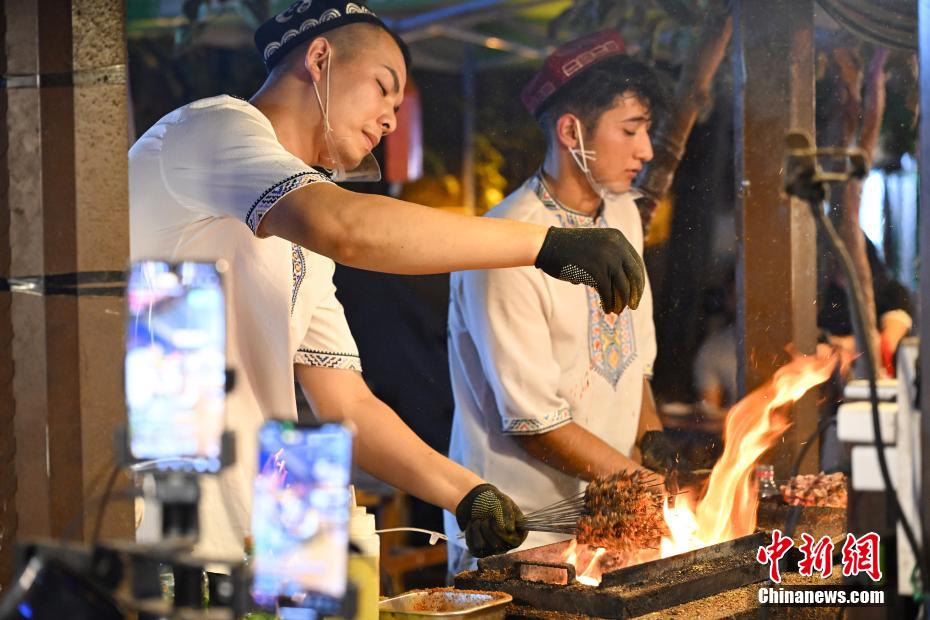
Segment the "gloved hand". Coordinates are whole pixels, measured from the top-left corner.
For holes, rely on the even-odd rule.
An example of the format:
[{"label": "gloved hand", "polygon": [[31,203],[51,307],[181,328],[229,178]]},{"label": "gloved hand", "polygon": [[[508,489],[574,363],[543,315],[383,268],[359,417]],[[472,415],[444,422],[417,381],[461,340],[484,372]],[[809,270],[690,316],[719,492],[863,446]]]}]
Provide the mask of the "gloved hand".
[{"label": "gloved hand", "polygon": [[621,312],[627,304],[632,310],[638,307],[645,285],[645,269],[642,259],[631,244],[619,230],[611,228],[566,228],[550,227],[535,262],[535,266],[552,277],[576,284],[585,284],[596,289],[600,296],[604,312]]},{"label": "gloved hand", "polygon": [[642,457],[643,466],[666,477],[677,468],[678,456],[674,447],[662,431],[647,431],[640,439],[638,443]]},{"label": "gloved hand", "polygon": [[475,487],[461,500],[456,509],[455,514],[460,529],[464,532],[468,549],[474,557],[482,557],[503,553],[520,545],[527,536],[527,532],[517,527],[517,521],[524,515],[518,506],[506,495],[490,484],[485,483]]}]

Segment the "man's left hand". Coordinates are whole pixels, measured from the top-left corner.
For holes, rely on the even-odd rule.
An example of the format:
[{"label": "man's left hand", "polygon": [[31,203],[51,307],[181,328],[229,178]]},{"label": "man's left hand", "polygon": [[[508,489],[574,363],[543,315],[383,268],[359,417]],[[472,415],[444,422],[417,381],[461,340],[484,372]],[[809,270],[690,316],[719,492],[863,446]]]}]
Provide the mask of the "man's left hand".
[{"label": "man's left hand", "polygon": [[527,536],[527,531],[518,526],[518,521],[523,517],[523,513],[511,499],[492,485],[485,483],[475,487],[460,501],[455,512],[459,527],[464,532],[468,548],[472,555],[479,558],[506,552],[520,545]]},{"label": "man's left hand", "polygon": [[667,477],[675,467],[677,459],[676,451],[674,447],[662,431],[655,430],[645,432],[638,442],[642,457],[642,465],[648,469]]}]

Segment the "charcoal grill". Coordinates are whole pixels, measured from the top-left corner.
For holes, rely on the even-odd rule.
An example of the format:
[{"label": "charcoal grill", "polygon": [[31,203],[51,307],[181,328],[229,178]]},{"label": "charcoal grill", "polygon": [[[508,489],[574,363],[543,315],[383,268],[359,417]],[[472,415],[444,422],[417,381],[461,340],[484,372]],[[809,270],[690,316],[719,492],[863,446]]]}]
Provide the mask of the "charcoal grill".
[{"label": "charcoal grill", "polygon": [[[513,553],[493,556],[479,560],[478,570],[460,573],[455,579],[455,587],[464,589],[504,591],[512,595],[516,603],[543,610],[610,618],[627,618],[657,611],[744,586],[763,581],[767,576],[767,568],[756,561],[757,548],[771,543],[770,535],[761,532],[674,556],[615,569],[617,559],[608,554],[602,558],[604,571],[599,586],[578,584],[575,565],[564,562],[572,541],[564,541]],[[586,566],[594,550],[585,545],[577,545],[578,566]]]}]

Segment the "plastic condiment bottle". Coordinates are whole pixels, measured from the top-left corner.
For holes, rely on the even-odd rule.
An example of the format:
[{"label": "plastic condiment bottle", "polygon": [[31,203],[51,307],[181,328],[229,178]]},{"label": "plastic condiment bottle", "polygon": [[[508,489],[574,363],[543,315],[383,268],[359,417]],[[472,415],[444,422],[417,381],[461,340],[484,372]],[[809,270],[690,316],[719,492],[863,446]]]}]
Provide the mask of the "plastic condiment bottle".
[{"label": "plastic condiment bottle", "polygon": [[376,620],[378,616],[378,609],[380,586],[380,537],[375,531],[375,515],[368,513],[365,507],[355,505],[354,490],[353,488],[353,505],[351,509],[349,525],[349,538],[361,553],[350,553],[348,567],[348,576],[358,589],[357,611],[355,618],[361,620]]},{"label": "plastic condiment bottle", "polygon": [[761,499],[768,500],[778,500],[781,496],[780,491],[775,482],[774,469],[772,465],[760,464],[756,465],[755,472],[758,485],[758,494]]}]

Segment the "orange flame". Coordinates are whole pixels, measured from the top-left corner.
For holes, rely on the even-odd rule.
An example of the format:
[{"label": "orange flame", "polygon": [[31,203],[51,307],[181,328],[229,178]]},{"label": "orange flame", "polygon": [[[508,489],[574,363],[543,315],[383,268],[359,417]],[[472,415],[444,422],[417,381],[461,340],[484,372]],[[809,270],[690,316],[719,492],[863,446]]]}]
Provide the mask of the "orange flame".
[{"label": "orange flame", "polygon": [[[584,570],[580,571],[582,559],[579,557],[577,539],[571,539],[570,543],[562,553],[562,562],[574,566],[576,570],[576,581],[584,585],[595,586],[599,585],[603,571],[601,564],[601,557],[606,553],[606,549],[602,547],[598,547],[591,556]],[[586,552],[588,548],[582,548],[582,553]]]},{"label": "orange flame", "polygon": [[777,411],[798,400],[810,389],[824,382],[830,377],[837,362],[836,355],[825,356],[798,356],[777,371],[771,379],[741,400],[727,414],[724,432],[724,453],[712,470],[705,495],[694,510],[679,497],[674,508],[665,507],[665,519],[672,537],[662,539],[661,558],[753,533],[756,525],[757,489],[750,478],[756,462],[790,427],[791,422]]},{"label": "orange flame", "polygon": [[667,497],[663,509],[665,521],[671,533],[671,537],[663,537],[660,546],[660,557],[665,558],[708,545],[698,534],[699,526],[693,508],[683,496],[677,498],[675,506],[670,508]]},{"label": "orange flame", "polygon": [[598,547],[583,573],[575,578],[578,582],[586,585],[595,586],[599,585],[601,580],[600,558],[606,553],[606,549],[602,547]]},{"label": "orange flame", "polygon": [[572,538],[569,545],[563,553],[563,558],[562,558],[565,563],[570,564],[577,567],[577,555],[576,551],[577,547],[577,540]]}]

